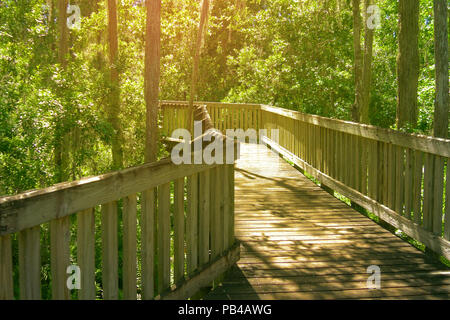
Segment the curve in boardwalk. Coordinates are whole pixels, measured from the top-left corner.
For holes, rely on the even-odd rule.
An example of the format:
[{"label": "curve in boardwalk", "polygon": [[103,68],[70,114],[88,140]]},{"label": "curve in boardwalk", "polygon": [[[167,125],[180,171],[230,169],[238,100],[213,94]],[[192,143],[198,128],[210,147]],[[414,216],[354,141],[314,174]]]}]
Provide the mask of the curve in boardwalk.
[{"label": "curve in boardwalk", "polygon": [[[265,146],[244,144],[241,148],[241,158],[237,163],[236,174],[235,207],[236,217],[235,224],[237,237],[241,242],[241,259],[228,274],[222,285],[209,293],[206,299],[410,299],[450,299],[450,270],[443,265],[433,262],[423,253],[332,196],[316,185]],[[373,265],[378,266],[381,272],[380,289],[367,289],[368,276],[367,268]]]}]

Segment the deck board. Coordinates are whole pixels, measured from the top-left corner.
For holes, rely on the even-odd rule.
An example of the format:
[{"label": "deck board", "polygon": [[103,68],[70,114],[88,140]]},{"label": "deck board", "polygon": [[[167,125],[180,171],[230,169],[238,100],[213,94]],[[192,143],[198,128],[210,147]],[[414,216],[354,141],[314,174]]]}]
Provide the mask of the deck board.
[{"label": "deck board", "polygon": [[[236,236],[241,242],[241,259],[228,274],[222,285],[208,294],[205,299],[219,300],[260,299],[450,299],[450,269],[433,261],[423,253],[329,194],[312,182],[290,165],[263,145],[241,145],[241,157],[236,164],[235,189],[235,220]],[[369,265],[378,265],[381,270],[381,290],[367,290],[366,283],[369,276],[366,271]]]}]

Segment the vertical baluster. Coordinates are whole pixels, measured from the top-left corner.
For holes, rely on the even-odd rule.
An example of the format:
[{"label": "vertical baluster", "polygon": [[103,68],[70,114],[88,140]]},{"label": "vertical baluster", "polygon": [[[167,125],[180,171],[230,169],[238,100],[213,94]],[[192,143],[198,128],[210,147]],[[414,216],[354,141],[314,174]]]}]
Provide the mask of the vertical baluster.
[{"label": "vertical baluster", "polygon": [[389,148],[389,160],[388,158],[389,173],[388,180],[389,178],[388,190],[389,188],[388,200],[388,204],[390,208],[394,210],[395,208],[396,182],[395,177],[396,179],[396,147],[390,143]]},{"label": "vertical baluster", "polygon": [[174,282],[177,283],[184,278],[184,274],[184,232],[185,228],[184,215],[184,178],[180,178],[175,181],[174,190],[174,253]]},{"label": "vertical baluster", "polygon": [[413,202],[414,222],[421,224],[422,216],[421,212],[422,188],[422,184],[423,162],[423,153],[416,150],[414,153],[414,180],[413,184],[414,190],[413,189],[414,198]]},{"label": "vertical baluster", "polygon": [[442,234],[443,201],[444,177],[444,158],[437,156],[433,156],[435,160],[434,171],[434,179],[433,177],[434,184],[433,197],[434,201],[433,208],[433,219],[432,217],[433,224],[432,229],[434,234],[441,236]]},{"label": "vertical baluster", "polygon": [[234,244],[235,240],[235,165],[233,164],[229,164],[231,165],[227,165],[228,169],[227,172],[228,178],[228,182],[227,189],[229,193],[229,197],[230,201],[228,202],[230,206],[229,209],[228,213],[229,229],[229,242],[230,246]]},{"label": "vertical baluster", "polygon": [[41,300],[41,278],[40,241],[40,225],[32,228],[24,230],[19,233],[19,274],[20,296],[21,300]]},{"label": "vertical baluster", "polygon": [[230,176],[229,172],[231,169],[229,164],[225,164],[222,170],[223,170],[223,237],[224,249],[227,250],[231,245],[230,229],[231,227],[230,219],[231,211],[230,213],[231,207],[231,199],[230,180]]},{"label": "vertical baluster", "polygon": [[198,220],[199,197],[198,188],[198,173],[188,177],[187,186],[188,208],[186,225],[187,259],[187,272],[190,276],[198,267],[198,243],[199,239]]},{"label": "vertical baluster", "polygon": [[361,138],[361,175],[360,179],[361,191],[364,195],[368,195],[368,156],[369,150],[368,143],[369,145],[369,140],[364,138]]},{"label": "vertical baluster", "polygon": [[95,275],[95,219],[94,208],[77,213],[77,258],[81,273],[81,288],[79,292],[79,300],[95,300],[96,296]]},{"label": "vertical baluster", "polygon": [[389,195],[389,183],[388,185],[389,179],[389,145],[388,143],[384,143],[384,148],[383,146],[384,151],[383,158],[383,187],[384,185],[383,192],[383,203],[385,206],[389,206],[389,199],[388,201]]},{"label": "vertical baluster", "polygon": [[199,253],[200,265],[203,266],[209,262],[209,251],[210,247],[209,243],[210,217],[210,194],[209,196],[210,188],[210,169],[200,173],[199,176],[200,181],[199,186],[199,249]]},{"label": "vertical baluster", "polygon": [[166,183],[158,187],[158,211],[157,215],[158,225],[158,233],[157,231],[158,239],[158,292],[160,293],[170,287],[170,183]]},{"label": "vertical baluster", "polygon": [[123,295],[125,300],[135,300],[137,297],[137,284],[136,280],[137,270],[137,214],[137,200],[136,195],[131,195],[123,199]]},{"label": "vertical baluster", "polygon": [[155,273],[156,239],[157,235],[156,228],[156,187],[142,192],[141,198],[141,220],[140,218],[141,226],[141,272],[142,294],[142,299],[147,300],[154,298],[155,294]]},{"label": "vertical baluster", "polygon": [[110,202],[101,206],[101,223],[102,245],[102,281],[104,300],[118,300],[118,222],[117,201]]},{"label": "vertical baluster", "polygon": [[444,234],[444,238],[448,240],[450,240],[450,158],[447,158],[446,175],[446,185],[445,206],[445,215]]},{"label": "vertical baluster", "polygon": [[398,146],[396,148],[396,191],[395,210],[398,214],[403,215],[404,188],[404,155],[403,148],[402,148]]},{"label": "vertical baluster", "polygon": [[376,163],[375,155],[376,153],[376,141],[371,140],[367,140],[367,143],[370,149],[371,150],[375,151],[368,156],[368,196],[373,199],[375,199],[375,192],[374,188],[375,184],[374,181],[376,177],[374,168]]},{"label": "vertical baluster", "polygon": [[219,225],[219,218],[218,195],[216,194],[216,190],[217,186],[216,185],[219,181],[217,175],[217,169],[215,168],[210,170],[210,191],[209,189],[210,197],[210,226],[211,234],[210,238],[211,244],[211,260],[213,260],[219,255],[218,248],[218,241],[219,237],[218,235],[220,226]]},{"label": "vertical baluster", "polygon": [[10,300],[14,299],[13,290],[13,279],[12,256],[12,250],[11,235],[7,235],[3,236],[0,236],[0,300]]},{"label": "vertical baluster", "polygon": [[361,143],[361,139],[359,136],[355,136],[354,156],[355,158],[355,169],[354,167],[355,172],[354,176],[355,190],[360,191],[361,191],[361,182],[360,178],[361,172],[361,152],[360,147]]},{"label": "vertical baluster", "polygon": [[384,148],[385,144],[383,142],[379,141],[377,143],[378,147],[377,166],[377,201],[381,204],[383,204],[384,181],[383,177],[384,165],[383,163],[384,159]]},{"label": "vertical baluster", "polygon": [[238,108],[239,122],[239,127],[240,129],[244,129],[244,116],[245,112],[241,107],[239,110]]},{"label": "vertical baluster", "polygon": [[50,251],[51,257],[52,293],[52,299],[57,300],[67,300],[70,298],[69,291],[66,284],[67,278],[67,268],[70,263],[70,217],[64,217],[64,218],[52,220],[50,223],[50,233],[51,247]]},{"label": "vertical baluster", "polygon": [[413,152],[411,149],[407,149],[406,151],[406,155],[405,178],[405,191],[404,195],[405,203],[405,217],[411,220],[412,215],[411,215],[413,204],[413,171],[414,173],[413,166]]},{"label": "vertical baluster", "polygon": [[434,156],[427,153],[425,156],[424,181],[424,185],[423,208],[423,225],[426,230],[432,231],[433,227],[433,201],[434,181],[433,177],[434,173]]},{"label": "vertical baluster", "polygon": [[216,217],[218,217],[217,222],[217,238],[218,252],[219,254],[223,253],[225,247],[224,243],[224,231],[225,233],[224,226],[224,184],[225,180],[224,175],[224,169],[225,165],[221,165],[216,168],[216,186],[215,190],[216,196],[216,211],[217,209]]}]

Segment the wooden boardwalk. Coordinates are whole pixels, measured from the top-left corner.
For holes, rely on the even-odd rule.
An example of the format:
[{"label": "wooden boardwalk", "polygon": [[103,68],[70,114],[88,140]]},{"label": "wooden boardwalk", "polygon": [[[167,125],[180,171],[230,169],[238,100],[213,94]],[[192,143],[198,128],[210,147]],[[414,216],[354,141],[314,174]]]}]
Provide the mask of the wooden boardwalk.
[{"label": "wooden boardwalk", "polygon": [[[241,145],[241,157],[236,168],[235,221],[237,238],[241,241],[241,259],[225,278],[223,284],[207,295],[206,299],[403,299],[450,299],[450,269],[431,261],[423,253],[324,191],[267,148],[259,145]],[[372,265],[379,266],[381,271],[381,289],[367,290],[367,268]]]}]

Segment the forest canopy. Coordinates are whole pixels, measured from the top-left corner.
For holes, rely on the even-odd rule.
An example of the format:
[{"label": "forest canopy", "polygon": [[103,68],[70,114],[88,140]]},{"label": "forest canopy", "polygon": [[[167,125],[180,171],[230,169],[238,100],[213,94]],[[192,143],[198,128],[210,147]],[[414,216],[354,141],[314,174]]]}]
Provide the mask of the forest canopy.
[{"label": "forest canopy", "polygon": [[[111,64],[108,30],[108,1],[71,0],[69,4],[80,8],[78,22],[76,9],[68,10],[67,19],[74,23],[63,40],[61,36],[57,0],[5,0],[0,2],[0,195],[12,194],[90,175],[100,174],[115,169],[111,147],[120,125],[123,158],[120,166],[127,167],[144,162],[145,126],[144,68],[146,17],[145,0],[117,0],[117,56]],[[351,121],[355,100],[354,12],[351,0],[215,0],[211,2],[200,54],[198,81],[195,100],[269,104],[298,111]],[[187,100],[190,92],[192,66],[201,4],[199,0],[161,0],[161,50],[159,95],[161,100]],[[373,43],[368,108],[368,123],[385,128],[396,128],[397,91],[398,87],[397,62],[399,51],[399,2],[390,0],[373,1],[379,9],[379,23],[373,31]],[[418,27],[419,71],[417,93],[417,122],[408,130],[432,135],[435,103],[435,54],[433,0],[420,0]],[[108,112],[112,97],[118,97],[120,109],[115,116]],[[364,44],[369,37],[369,32],[361,32],[360,43]],[[56,150],[68,156],[58,159]],[[65,170],[61,171],[61,162],[65,163]]]}]

